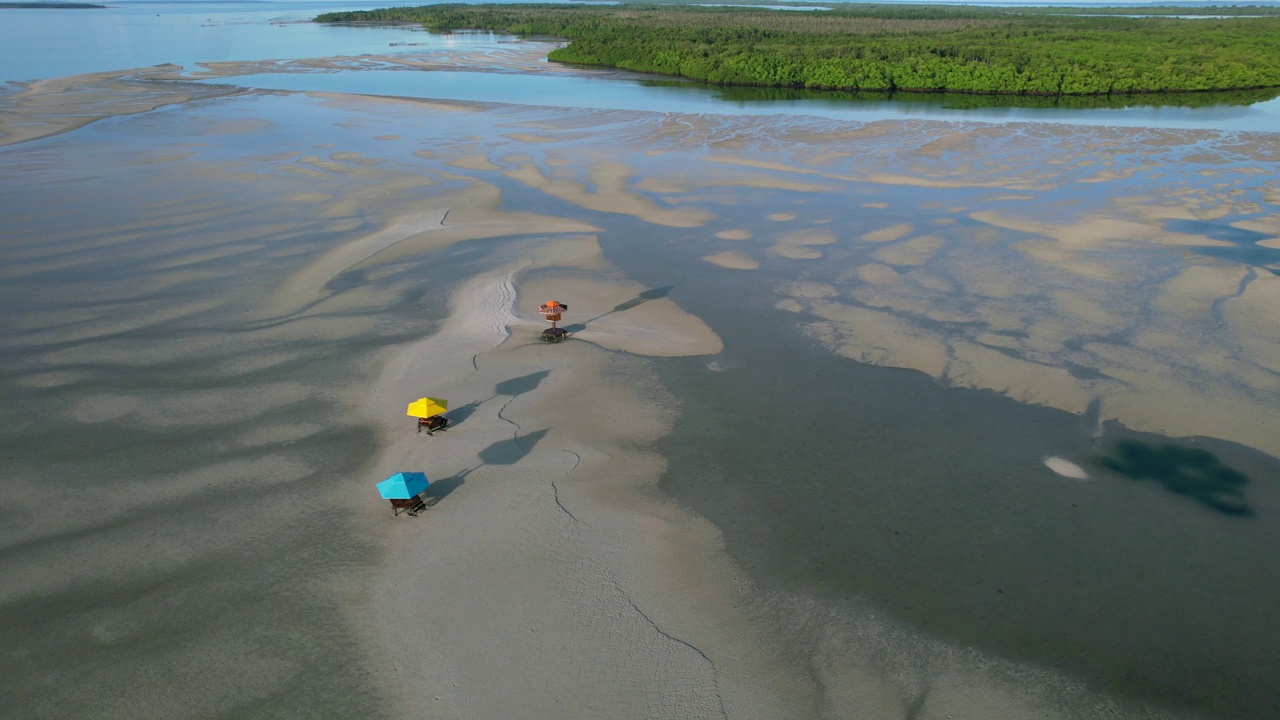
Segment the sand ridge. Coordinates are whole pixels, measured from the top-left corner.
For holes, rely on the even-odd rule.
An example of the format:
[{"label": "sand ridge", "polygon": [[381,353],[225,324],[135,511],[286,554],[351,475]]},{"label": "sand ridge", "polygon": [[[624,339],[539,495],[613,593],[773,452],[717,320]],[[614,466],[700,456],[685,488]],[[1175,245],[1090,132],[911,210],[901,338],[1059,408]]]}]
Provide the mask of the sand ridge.
[{"label": "sand ridge", "polygon": [[[669,430],[675,407],[632,357],[602,350],[614,333],[632,338],[647,324],[664,330],[644,337],[642,351],[656,354],[715,353],[721,347],[715,335],[659,292],[644,294],[615,276],[577,268],[522,278],[540,265],[533,255],[469,280],[454,294],[450,319],[433,335],[400,351],[390,360],[366,400],[365,411],[382,426],[385,443],[374,474],[419,468],[435,479],[438,501],[418,518],[394,517],[364,486],[357,496],[365,533],[388,536],[391,543],[373,597],[381,619],[370,629],[393,670],[377,681],[399,691],[405,715],[449,717],[618,717],[644,707],[649,718],[777,717],[808,688],[757,646],[746,617],[732,611],[734,602],[723,594],[743,585],[721,552],[716,529],[652,495],[663,459],[643,446]],[[526,308],[551,291],[560,292],[586,327],[561,344],[549,345],[536,340],[544,322]],[[417,434],[403,410],[405,399],[421,394],[448,397],[454,424],[434,437]],[[633,378],[624,384],[610,378],[621,371]]]}]

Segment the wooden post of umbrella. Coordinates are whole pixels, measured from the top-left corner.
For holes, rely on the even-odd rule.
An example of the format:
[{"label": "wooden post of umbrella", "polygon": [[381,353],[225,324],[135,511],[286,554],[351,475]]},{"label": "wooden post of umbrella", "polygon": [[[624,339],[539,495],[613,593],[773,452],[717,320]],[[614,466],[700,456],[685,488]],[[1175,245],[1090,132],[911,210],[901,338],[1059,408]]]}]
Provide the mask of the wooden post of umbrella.
[{"label": "wooden post of umbrella", "polygon": [[562,319],[562,313],[567,310],[567,305],[554,300],[545,303],[539,307],[539,312],[544,315],[545,319],[552,324],[551,328],[544,330],[541,335],[541,339],[546,342],[558,342],[564,339],[568,334],[567,330],[557,327],[556,323]]}]

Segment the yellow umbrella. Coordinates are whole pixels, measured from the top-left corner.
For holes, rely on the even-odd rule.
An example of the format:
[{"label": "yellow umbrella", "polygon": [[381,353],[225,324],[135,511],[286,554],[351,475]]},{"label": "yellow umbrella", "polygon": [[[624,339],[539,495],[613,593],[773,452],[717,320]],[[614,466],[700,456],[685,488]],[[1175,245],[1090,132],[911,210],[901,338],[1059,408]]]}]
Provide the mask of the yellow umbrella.
[{"label": "yellow umbrella", "polygon": [[446,412],[448,408],[448,404],[447,400],[438,398],[425,397],[417,400],[409,404],[407,410],[407,415],[422,418],[428,418]]}]

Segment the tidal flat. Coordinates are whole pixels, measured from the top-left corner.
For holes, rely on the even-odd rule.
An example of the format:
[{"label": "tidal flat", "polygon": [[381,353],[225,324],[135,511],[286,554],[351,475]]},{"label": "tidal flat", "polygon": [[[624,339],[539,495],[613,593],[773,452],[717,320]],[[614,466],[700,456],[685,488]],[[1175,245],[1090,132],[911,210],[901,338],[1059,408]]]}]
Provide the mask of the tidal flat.
[{"label": "tidal flat", "polygon": [[[0,616],[16,629],[4,642],[0,688],[19,717],[435,717],[1271,718],[1278,623],[1268,603],[1280,589],[1280,146],[1274,133],[810,117],[737,117],[248,89],[197,81],[174,67],[36,83],[0,98],[0,349],[6,482],[0,487]],[[371,484],[389,471],[419,467],[443,481],[439,501],[423,518],[391,518]],[[443,437],[417,438],[402,413],[405,394],[451,395],[459,421]],[[538,344],[536,306],[553,292],[571,306],[562,347]],[[263,66],[211,67],[204,80],[236,76]]]}]

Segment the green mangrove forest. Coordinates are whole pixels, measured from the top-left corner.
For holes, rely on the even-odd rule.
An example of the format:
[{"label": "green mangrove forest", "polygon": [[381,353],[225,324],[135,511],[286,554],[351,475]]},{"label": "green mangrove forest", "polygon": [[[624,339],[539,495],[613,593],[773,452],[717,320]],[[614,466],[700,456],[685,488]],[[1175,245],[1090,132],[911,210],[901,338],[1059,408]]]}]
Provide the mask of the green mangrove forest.
[{"label": "green mangrove forest", "polygon": [[[433,32],[472,29],[561,38],[569,43],[549,53],[549,60],[576,65],[601,66],[686,78],[718,85],[875,92],[938,92],[1048,96],[1126,95],[1280,88],[1280,12],[1274,7],[1187,8],[1183,7],[1141,8],[1142,18],[1107,11],[1082,14],[1077,9],[885,4],[832,4],[826,10],[802,11],[745,6],[705,6],[653,3],[608,5],[566,4],[477,5],[453,4],[328,13],[314,19],[326,23],[419,23]],[[1208,17],[1169,17],[1175,12]]]}]

